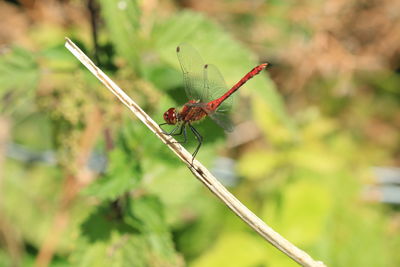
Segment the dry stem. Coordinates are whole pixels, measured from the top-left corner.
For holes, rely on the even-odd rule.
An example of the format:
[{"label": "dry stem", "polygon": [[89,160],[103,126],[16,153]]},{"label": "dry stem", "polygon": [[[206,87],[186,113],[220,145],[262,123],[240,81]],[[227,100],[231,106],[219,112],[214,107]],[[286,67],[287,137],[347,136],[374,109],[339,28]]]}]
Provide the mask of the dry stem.
[{"label": "dry stem", "polygon": [[295,261],[299,264],[304,266],[321,267],[325,266],[322,262],[313,260],[309,255],[292,244],[268,226],[237,199],[200,163],[196,159],[191,166],[192,158],[190,153],[186,150],[170,136],[165,135],[157,124],[127,95],[84,54],[70,39],[66,38],[66,48],[76,57],[125,105],[157,136],[185,163],[193,174],[212,192],[219,198],[238,216],[270,243]]}]

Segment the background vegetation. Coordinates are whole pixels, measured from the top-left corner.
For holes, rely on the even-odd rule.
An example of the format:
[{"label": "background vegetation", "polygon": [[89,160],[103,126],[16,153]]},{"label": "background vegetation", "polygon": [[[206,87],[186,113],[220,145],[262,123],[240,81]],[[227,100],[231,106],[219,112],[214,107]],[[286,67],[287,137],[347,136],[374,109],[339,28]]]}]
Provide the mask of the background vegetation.
[{"label": "background vegetation", "polygon": [[[185,103],[182,78],[174,48],[183,41],[197,48],[207,62],[219,66],[229,86],[234,83],[259,62],[269,62],[272,66],[251,81],[237,94],[232,114],[237,130],[227,137],[220,128],[207,120],[197,126],[206,140],[197,158],[208,166],[235,195],[271,226],[292,242],[329,266],[400,266],[400,224],[398,187],[377,184],[390,170],[395,181],[400,175],[397,169],[377,168],[398,166],[400,162],[400,75],[400,2],[385,0],[286,1],[192,0],[159,1],[109,0],[87,1],[23,0],[0,1],[0,266],[297,266],[293,262],[254,233],[198,182],[176,157],[113,97],[64,47],[64,36],[71,37],[111,77],[157,121],[162,122],[162,114],[167,108]],[[192,152],[195,141],[185,146]]]}]

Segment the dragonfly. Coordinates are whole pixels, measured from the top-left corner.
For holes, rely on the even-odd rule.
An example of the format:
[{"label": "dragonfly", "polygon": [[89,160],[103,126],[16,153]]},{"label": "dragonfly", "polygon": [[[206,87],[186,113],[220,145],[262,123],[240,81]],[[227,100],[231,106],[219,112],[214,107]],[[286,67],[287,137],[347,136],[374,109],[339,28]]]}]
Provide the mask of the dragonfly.
[{"label": "dragonfly", "polygon": [[198,144],[192,156],[192,164],[203,142],[203,137],[192,124],[202,120],[208,116],[226,131],[229,132],[233,130],[232,124],[228,115],[232,105],[232,99],[231,95],[235,92],[250,79],[267,67],[268,63],[264,63],[257,66],[252,69],[229,90],[221,73],[215,65],[204,63],[202,58],[195,48],[188,44],[181,44],[176,48],[177,55],[183,75],[185,92],[189,100],[182,108],[178,109],[174,107],[168,109],[163,115],[165,123],[158,124],[160,127],[164,125],[176,125],[169,133],[163,130],[164,134],[171,136],[178,136],[183,135],[183,141],[177,143],[187,143],[187,127],[191,130],[197,140]]}]

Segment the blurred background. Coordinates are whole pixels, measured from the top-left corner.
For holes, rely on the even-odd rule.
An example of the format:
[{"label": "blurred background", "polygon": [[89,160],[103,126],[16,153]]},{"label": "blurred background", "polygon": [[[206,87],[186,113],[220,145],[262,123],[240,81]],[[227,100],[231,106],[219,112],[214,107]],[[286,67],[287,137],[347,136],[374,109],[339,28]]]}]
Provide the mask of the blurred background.
[{"label": "blurred background", "polygon": [[[236,93],[231,115],[236,131],[226,135],[221,128],[208,119],[195,126],[205,139],[197,157],[247,206],[283,236],[315,258],[331,266],[400,266],[400,135],[400,2],[386,0],[272,1],[118,0],[21,0],[0,2],[0,266],[252,266],[298,266],[257,235],[209,192],[168,149],[64,48],[65,37],[69,37],[158,122],[163,122],[162,115],[167,108],[184,104],[186,100],[181,73],[175,50],[181,42],[189,43],[199,51],[205,62],[217,65],[230,87],[259,62],[271,63],[268,68],[250,81]],[[193,153],[197,142],[191,134],[186,148]]]}]

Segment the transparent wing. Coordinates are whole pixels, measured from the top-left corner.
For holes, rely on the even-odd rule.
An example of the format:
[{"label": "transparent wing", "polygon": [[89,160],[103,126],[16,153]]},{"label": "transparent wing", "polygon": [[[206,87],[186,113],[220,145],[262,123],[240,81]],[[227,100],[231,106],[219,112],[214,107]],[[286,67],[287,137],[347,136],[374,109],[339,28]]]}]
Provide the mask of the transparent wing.
[{"label": "transparent wing", "polygon": [[217,111],[215,112],[209,114],[209,115],[212,119],[215,122],[226,131],[229,132],[230,132],[233,130],[233,126],[229,116],[228,113],[224,112]]},{"label": "transparent wing", "polygon": [[[228,91],[225,80],[220,72],[216,66],[211,64],[207,64],[209,65],[205,65],[205,81],[206,79],[205,86],[206,86],[208,95],[206,97],[209,102],[218,98],[219,98]],[[229,97],[219,106],[218,111],[221,112],[226,113],[230,111],[233,103],[233,98]]]},{"label": "transparent wing", "polygon": [[180,63],[184,78],[185,88],[186,93],[189,100],[194,100],[202,102],[206,102],[206,96],[209,94],[206,91],[204,75],[204,64],[203,60],[197,51],[190,45],[185,43],[177,46],[177,53],[178,59]]},{"label": "transparent wing", "polygon": [[207,106],[207,103],[187,103],[184,105],[194,107],[201,107],[213,121],[225,130],[225,131],[230,132],[233,130],[233,125],[230,119],[228,111],[220,111],[222,110],[218,109],[215,111],[209,110]]},{"label": "transparent wing", "polygon": [[[211,64],[209,64],[204,66],[205,72],[205,85],[207,89],[208,94],[206,98],[209,102],[216,99],[219,98],[228,91],[225,81],[222,75],[216,66]],[[210,111],[208,114],[213,120],[215,122],[224,129],[229,132],[233,130],[232,124],[229,115],[232,105],[232,96],[223,102],[215,111]]]},{"label": "transparent wing", "polygon": [[[190,100],[198,100],[200,103],[185,104],[189,105],[205,107],[207,103],[220,97],[228,91],[224,78],[216,66],[211,64],[205,65],[203,60],[197,51],[190,44],[180,44],[177,49],[177,54],[181,67],[183,73],[186,93]],[[232,98],[230,97],[223,102],[218,108],[217,110],[208,110],[208,115],[220,126],[227,131],[232,131],[233,127],[228,115],[232,105]]]}]

